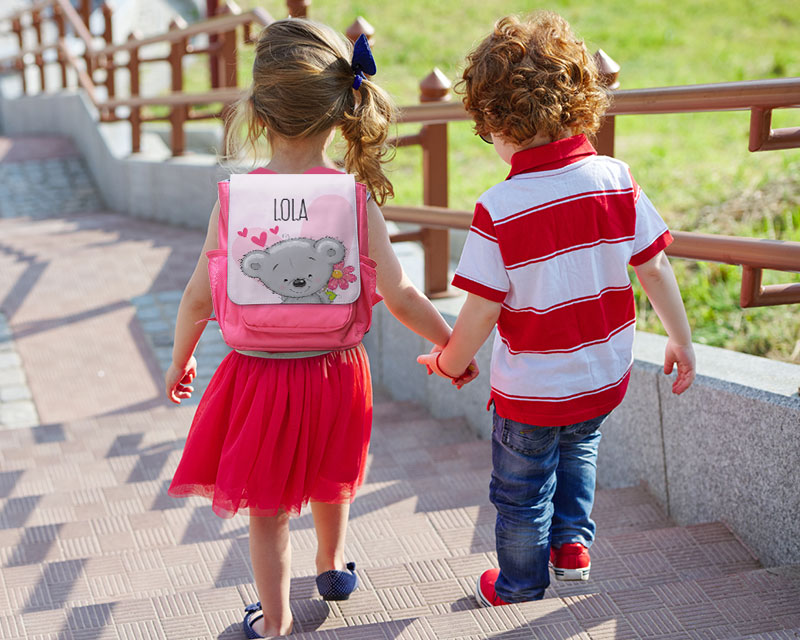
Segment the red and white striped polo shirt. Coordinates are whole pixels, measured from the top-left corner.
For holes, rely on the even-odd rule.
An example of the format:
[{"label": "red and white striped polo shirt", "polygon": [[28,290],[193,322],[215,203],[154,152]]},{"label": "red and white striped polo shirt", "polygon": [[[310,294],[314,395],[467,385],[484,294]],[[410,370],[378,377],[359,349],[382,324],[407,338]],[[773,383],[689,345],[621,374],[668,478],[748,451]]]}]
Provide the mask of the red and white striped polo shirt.
[{"label": "red and white striped polo shirt", "polygon": [[627,265],[641,265],[673,241],[666,225],[633,178],[627,165],[611,157],[599,156],[583,134],[515,153],[507,180],[489,189],[480,197],[453,282],[454,286],[502,304],[493,350],[491,373],[491,397],[500,416],[532,425],[547,426],[568,425],[602,415],[616,407],[624,397],[630,373],[635,325],[635,306]]}]

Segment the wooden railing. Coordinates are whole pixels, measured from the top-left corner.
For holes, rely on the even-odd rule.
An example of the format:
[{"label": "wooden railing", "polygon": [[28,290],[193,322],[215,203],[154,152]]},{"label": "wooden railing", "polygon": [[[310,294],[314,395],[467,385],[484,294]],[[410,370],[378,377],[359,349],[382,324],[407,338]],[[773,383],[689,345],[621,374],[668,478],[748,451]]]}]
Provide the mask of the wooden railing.
[{"label": "wooden railing", "polygon": [[[800,106],[800,78],[781,79],[647,89],[614,91],[611,108],[595,141],[598,152],[614,155],[614,123],[617,116],[640,114],[657,114],[736,110],[751,110],[749,151],[761,151],[800,147],[800,128],[771,129],[771,114],[774,109]],[[423,181],[425,185],[425,207],[386,206],[384,210],[386,218],[397,222],[421,225],[418,232],[405,232],[397,239],[421,241],[425,250],[425,284],[428,295],[447,295],[447,270],[441,265],[448,262],[448,229],[470,229],[472,212],[447,209],[447,122],[470,120],[460,101],[449,101],[447,79],[439,75],[435,79],[440,88],[438,101],[403,108],[400,122],[424,124],[420,134],[399,139],[400,145],[421,144],[425,158],[436,158],[435,162],[423,163]],[[763,269],[800,272],[800,243],[675,231],[675,241],[666,251],[671,256],[696,260],[719,262],[743,267],[740,300],[741,307],[765,306],[800,302],[800,283],[762,286]],[[428,77],[428,84],[434,84],[434,77]]]},{"label": "wooden railing", "polygon": [[[240,95],[237,73],[237,32],[242,29],[244,43],[251,43],[251,25],[264,26],[273,21],[270,15],[258,8],[244,13],[230,0],[219,7],[217,16],[188,26],[180,19],[173,20],[167,32],[152,37],[143,37],[133,32],[123,44],[112,44],[111,9],[103,4],[103,13],[106,18],[102,46],[96,46],[97,39],[88,29],[89,0],[82,0],[80,15],[67,0],[42,0],[31,7],[8,18],[21,46],[20,54],[0,60],[0,68],[12,66],[21,73],[23,93],[28,91],[24,71],[31,58],[40,71],[42,92],[46,90],[44,51],[55,50],[61,70],[61,88],[68,87],[67,69],[74,69],[79,84],[99,111],[101,121],[129,120],[131,127],[131,148],[134,153],[140,151],[142,123],[167,119],[171,125],[171,148],[173,156],[182,155],[185,150],[185,123],[194,120],[224,118],[225,112]],[[184,58],[193,55],[208,55],[211,72],[211,90],[198,93],[184,93]],[[168,63],[170,70],[171,94],[156,96],[141,96],[141,66],[155,63]],[[70,51],[65,40],[68,26],[84,45],[83,65]],[[127,70],[130,87],[129,96],[121,97],[116,96],[115,72]],[[58,39],[54,42],[42,42],[42,25],[49,20],[57,27]],[[144,57],[141,50],[155,45],[169,47],[168,56]],[[33,48],[23,48],[25,27],[35,30],[37,45]],[[190,44],[190,39],[201,34],[209,37],[209,46],[199,49]],[[142,107],[168,107],[168,114],[143,115]],[[97,88],[102,84],[107,95],[102,99]],[[210,104],[221,104],[223,109],[207,110]],[[127,115],[119,116],[118,111],[127,110]],[[26,14],[29,18],[27,25],[22,24]],[[117,62],[118,57],[127,57],[124,62]],[[98,74],[102,76],[101,82],[94,80]]]},{"label": "wooden railing", "polygon": [[[167,32],[144,39],[133,33],[124,44],[112,44],[110,8],[103,6],[105,30],[99,37],[91,34],[88,28],[91,0],[82,0],[78,11],[67,0],[40,0],[19,13],[2,19],[17,36],[21,53],[0,61],[0,68],[11,66],[22,74],[23,91],[27,91],[24,71],[31,63],[39,68],[42,91],[45,87],[44,53],[55,49],[61,70],[61,88],[67,87],[67,69],[75,70],[80,85],[98,109],[102,121],[126,119],[130,122],[133,152],[140,150],[142,122],[167,119],[172,125],[171,145],[174,156],[185,152],[184,124],[191,120],[219,117],[239,96],[237,71],[237,28],[243,31],[242,41],[251,42],[251,26],[267,25],[273,19],[261,9],[242,13],[231,0],[207,0],[209,8],[218,15],[190,26],[175,21]],[[423,207],[388,206],[383,209],[388,220],[419,225],[418,229],[393,235],[393,241],[420,241],[425,253],[425,292],[431,296],[448,295],[449,229],[469,229],[472,212],[448,209],[448,123],[470,119],[459,101],[451,101],[449,80],[436,69],[420,82],[420,104],[402,108],[400,122],[423,124],[418,133],[397,138],[398,147],[419,146],[422,152]],[[748,109],[751,113],[749,150],[759,151],[800,147],[800,128],[771,129],[772,110],[800,105],[800,78],[785,79],[615,91],[613,104],[595,141],[598,152],[613,156],[616,116]],[[800,243],[750,239],[674,231],[675,242],[667,249],[670,256],[743,265],[743,274],[740,301],[743,307],[800,302],[800,284],[761,286],[762,269],[800,272]],[[183,60],[186,55],[208,54],[212,89],[199,93],[184,93]],[[159,96],[140,95],[140,67],[144,64],[166,62],[171,66],[171,93]],[[615,89],[619,66],[600,50],[595,56],[608,87]],[[130,96],[116,96],[115,72],[126,69],[130,79]],[[67,49],[65,38],[69,29],[84,43],[82,62]],[[372,36],[374,29],[362,19],[357,19],[346,33],[353,41],[362,33]],[[160,44],[170,46],[168,57],[143,58],[141,48]],[[290,15],[305,15],[311,0],[286,0]],[[43,42],[42,25],[49,19],[55,24],[59,39],[54,43]],[[201,50],[188,43],[191,37],[206,34],[210,45]],[[168,107],[169,115],[143,115],[141,108],[151,106]],[[34,30],[36,46],[25,49],[23,30]],[[210,104],[223,104],[222,110],[196,112],[191,109]],[[97,84],[104,85],[106,96],[100,99]],[[118,64],[117,57],[127,56],[127,61]],[[117,115],[123,109],[129,110],[126,116]],[[96,84],[95,75],[105,76]]]}]

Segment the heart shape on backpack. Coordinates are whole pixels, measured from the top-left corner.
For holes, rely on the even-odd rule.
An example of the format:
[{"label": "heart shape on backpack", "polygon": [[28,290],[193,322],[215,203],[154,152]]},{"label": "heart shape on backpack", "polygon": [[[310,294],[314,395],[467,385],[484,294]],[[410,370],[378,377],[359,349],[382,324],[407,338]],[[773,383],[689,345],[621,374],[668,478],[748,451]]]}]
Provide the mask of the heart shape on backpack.
[{"label": "heart shape on backpack", "polygon": [[267,234],[264,230],[258,237],[254,236],[251,236],[251,241],[261,247],[265,246],[267,239]]},{"label": "heart shape on backpack", "polygon": [[277,227],[271,228],[269,230],[272,234],[277,235],[279,230],[279,226],[275,226]]},{"label": "heart shape on backpack", "polygon": [[247,237],[248,233],[248,229],[249,228],[245,227],[243,229],[237,232],[239,236],[243,237]]}]

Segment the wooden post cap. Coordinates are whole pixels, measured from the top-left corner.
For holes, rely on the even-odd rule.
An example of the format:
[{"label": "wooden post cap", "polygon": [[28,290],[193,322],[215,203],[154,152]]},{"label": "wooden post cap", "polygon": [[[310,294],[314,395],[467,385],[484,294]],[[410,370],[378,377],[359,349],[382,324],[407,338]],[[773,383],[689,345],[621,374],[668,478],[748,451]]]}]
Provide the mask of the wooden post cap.
[{"label": "wooden post cap", "polygon": [[594,59],[601,77],[601,81],[606,88],[613,89],[617,89],[620,85],[618,78],[620,70],[620,65],[601,49],[598,49],[594,55]]},{"label": "wooden post cap", "polygon": [[375,30],[373,26],[361,16],[358,16],[354,22],[348,27],[345,33],[349,40],[354,43],[362,34],[366,36],[370,45],[372,45],[375,32]]},{"label": "wooden post cap", "polygon": [[307,17],[308,9],[311,4],[311,0],[288,0],[286,2],[290,17]]},{"label": "wooden post cap", "polygon": [[182,29],[187,28],[187,22],[179,15],[175,15],[170,21],[168,26],[169,30]]},{"label": "wooden post cap", "polygon": [[445,74],[439,68],[434,68],[432,72],[421,81],[419,85],[420,89],[420,102],[442,102],[451,100],[450,91],[452,84]]}]

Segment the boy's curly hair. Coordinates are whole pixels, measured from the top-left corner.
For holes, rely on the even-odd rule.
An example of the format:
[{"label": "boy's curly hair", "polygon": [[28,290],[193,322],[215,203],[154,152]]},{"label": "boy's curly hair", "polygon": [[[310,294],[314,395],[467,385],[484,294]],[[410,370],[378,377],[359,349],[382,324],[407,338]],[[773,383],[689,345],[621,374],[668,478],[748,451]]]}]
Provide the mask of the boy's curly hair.
[{"label": "boy's curly hair", "polygon": [[482,136],[494,132],[521,146],[528,144],[539,134],[545,134],[552,140],[560,139],[568,128],[572,135],[581,133],[594,134],[600,126],[600,120],[610,103],[609,95],[602,85],[594,59],[589,55],[583,42],[575,37],[568,23],[560,16],[552,12],[540,11],[523,21],[515,16],[504,17],[495,24],[494,31],[469,54],[459,87],[463,94],[464,106],[474,119],[476,132]]}]

